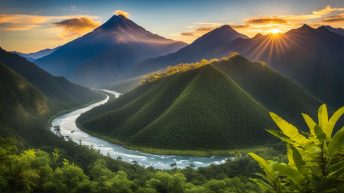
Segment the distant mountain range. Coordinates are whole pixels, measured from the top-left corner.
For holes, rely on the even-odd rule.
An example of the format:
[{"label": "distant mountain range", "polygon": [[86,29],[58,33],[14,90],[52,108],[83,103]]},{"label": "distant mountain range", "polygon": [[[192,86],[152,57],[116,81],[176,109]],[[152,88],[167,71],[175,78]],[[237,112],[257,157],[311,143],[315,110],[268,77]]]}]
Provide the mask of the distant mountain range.
[{"label": "distant mountain range", "polygon": [[[198,39],[193,43],[174,53],[145,61],[136,66],[135,72],[139,73],[145,73],[165,68],[170,65],[175,65],[179,63],[198,61],[204,58],[220,58],[226,55],[230,52],[237,52],[253,60],[264,60],[268,65],[281,74],[291,78],[307,89],[311,93],[320,98],[332,106],[337,106],[344,105],[344,77],[342,73],[344,70],[344,55],[342,54],[344,49],[344,38],[338,34],[340,30],[338,28],[336,33],[331,32],[335,29],[330,31],[328,27],[321,27],[317,29],[305,25],[300,28],[291,30],[285,34],[275,35],[258,35],[253,38],[246,38],[240,37],[240,34],[233,32],[234,30],[227,26],[224,26],[206,34]],[[222,42],[217,39],[218,36],[211,36],[211,34],[218,33],[222,28],[232,31],[221,37]],[[205,49],[212,45],[212,49]]]},{"label": "distant mountain range", "polygon": [[123,16],[115,15],[105,23],[91,32],[64,45],[51,54],[37,60],[36,61],[42,68],[55,75],[62,75],[73,81],[84,85],[93,86],[103,85],[109,83],[125,78],[129,69],[135,64],[146,59],[168,54],[176,51],[185,46],[185,43],[171,40],[149,32],[140,26]]},{"label": "distant mountain range", "polygon": [[344,37],[344,29],[342,28],[334,28],[330,26],[323,26],[323,27],[332,32],[342,36]]},{"label": "distant mountain range", "polygon": [[100,136],[106,136],[130,145],[168,149],[228,149],[249,147],[271,143],[273,138],[264,130],[273,126],[268,115],[268,111],[273,111],[292,121],[301,122],[300,112],[313,113],[321,102],[291,80],[280,75],[261,63],[253,63],[241,56],[235,56],[230,59],[217,62],[192,70],[165,77],[142,85],[122,96],[117,100],[86,113],[78,119],[79,125],[84,129]]},{"label": "distant mountain range", "polygon": [[37,51],[38,52],[27,53],[23,53],[15,51],[12,52],[15,53],[25,58],[30,61],[34,61],[35,60],[43,57],[48,55],[52,53],[57,49],[60,47],[58,47],[54,48],[50,49],[50,48]]}]

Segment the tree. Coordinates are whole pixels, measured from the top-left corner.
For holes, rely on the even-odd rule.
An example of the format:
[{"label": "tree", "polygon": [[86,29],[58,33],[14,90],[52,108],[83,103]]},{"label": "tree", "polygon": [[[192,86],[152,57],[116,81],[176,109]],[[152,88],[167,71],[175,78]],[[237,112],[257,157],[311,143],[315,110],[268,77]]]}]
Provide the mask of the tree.
[{"label": "tree", "polygon": [[318,111],[318,122],[315,122],[309,115],[303,114],[302,115],[309,129],[309,133],[305,135],[300,133],[297,128],[274,113],[270,113],[271,117],[274,121],[281,131],[269,130],[269,132],[283,141],[287,146],[288,163],[282,163],[265,159],[253,153],[248,154],[256,160],[265,173],[259,174],[261,178],[252,180],[265,192],[287,193],[292,192],[300,193],[303,192],[311,193],[340,192],[344,192],[344,126],[338,132],[334,133],[335,126],[337,122],[344,113],[344,107],[340,108],[329,118],[326,105],[322,105]]}]

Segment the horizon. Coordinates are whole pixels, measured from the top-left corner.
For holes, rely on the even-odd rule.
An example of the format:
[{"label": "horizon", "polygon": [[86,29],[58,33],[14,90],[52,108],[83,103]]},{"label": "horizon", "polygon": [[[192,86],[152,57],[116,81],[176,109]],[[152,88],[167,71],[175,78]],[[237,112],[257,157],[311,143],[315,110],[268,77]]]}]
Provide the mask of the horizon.
[{"label": "horizon", "polygon": [[[292,29],[298,28],[305,24],[315,28],[325,25],[329,25],[336,28],[344,28],[344,2],[336,1],[324,1],[320,0],[310,2],[305,0],[296,2],[292,1],[267,0],[258,4],[253,0],[241,2],[216,0],[213,4],[203,0],[198,3],[177,1],[173,2],[165,2],[147,1],[146,7],[137,1],[129,2],[118,1],[114,2],[106,1],[96,4],[89,1],[65,1],[49,3],[44,3],[38,0],[30,4],[19,0],[10,1],[6,0],[0,3],[0,30],[2,34],[0,38],[0,46],[7,50],[30,53],[49,48],[60,46],[89,32],[106,22],[114,14],[122,14],[148,31],[166,38],[189,43],[208,32],[216,28],[227,24],[240,33],[253,37],[257,34],[284,33]],[[154,12],[144,11],[154,9]]]}]

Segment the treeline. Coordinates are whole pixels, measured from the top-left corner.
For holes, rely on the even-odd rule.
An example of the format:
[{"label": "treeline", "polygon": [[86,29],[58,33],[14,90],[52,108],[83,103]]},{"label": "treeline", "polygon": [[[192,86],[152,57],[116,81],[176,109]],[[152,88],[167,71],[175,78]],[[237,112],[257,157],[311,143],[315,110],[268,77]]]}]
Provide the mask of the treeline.
[{"label": "treeline", "polygon": [[57,149],[50,153],[37,149],[32,149],[20,150],[16,144],[16,140],[8,138],[0,138],[0,193],[7,193],[17,192],[28,193],[32,192],[61,193],[85,193],[90,192],[128,193],[158,193],[162,192],[175,193],[207,192],[211,193],[230,192],[258,192],[258,187],[247,178],[257,171],[257,166],[252,160],[247,157],[238,158],[236,161],[230,161],[220,166],[212,166],[208,168],[201,168],[197,170],[190,167],[183,170],[175,169],[171,171],[161,171],[150,168],[145,169],[135,164],[127,164],[118,159],[115,160],[108,157],[100,156],[93,162],[83,168],[65,158],[65,156]]},{"label": "treeline", "polygon": [[173,75],[174,74],[188,71],[196,69],[206,65],[211,64],[215,62],[224,61],[228,60],[235,56],[239,55],[240,54],[236,52],[232,52],[227,56],[225,56],[220,59],[216,58],[210,59],[203,59],[197,62],[191,63],[183,63],[176,65],[172,66],[168,66],[165,70],[158,72],[156,72],[149,74],[146,76],[141,80],[141,84],[144,84],[158,80],[164,77]]}]

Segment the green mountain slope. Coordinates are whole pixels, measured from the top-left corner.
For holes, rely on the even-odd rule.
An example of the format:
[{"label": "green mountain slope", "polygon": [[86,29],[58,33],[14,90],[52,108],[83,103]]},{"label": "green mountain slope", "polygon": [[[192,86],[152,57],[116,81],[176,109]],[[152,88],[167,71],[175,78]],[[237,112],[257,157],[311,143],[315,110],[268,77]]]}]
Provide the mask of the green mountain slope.
[{"label": "green mountain slope", "polygon": [[16,54],[8,52],[0,48],[0,62],[7,66],[13,70],[29,82],[44,94],[54,106],[55,109],[64,109],[79,106],[94,100],[100,99],[102,96],[97,93],[93,92],[89,89],[72,83],[62,77],[55,77],[41,69],[34,64],[28,61],[24,58]]},{"label": "green mountain slope", "polygon": [[57,144],[62,144],[63,140],[57,137],[47,129],[49,118],[62,111],[69,110],[105,97],[98,93],[94,92],[87,88],[76,85],[60,77],[55,77],[37,67],[36,65],[17,55],[0,49],[0,61],[1,65],[0,74],[0,137],[16,137],[23,145],[34,146],[53,146]]},{"label": "green mountain slope", "polygon": [[84,129],[100,136],[106,136],[129,145],[138,145],[151,148],[178,149],[228,149],[249,147],[271,143],[271,138],[264,129],[271,128],[272,125],[268,117],[268,111],[289,112],[283,116],[293,119],[297,113],[313,111],[320,102],[290,80],[281,76],[260,63],[253,63],[238,55],[228,60],[218,62],[185,72],[176,74],[142,85],[109,104],[97,108],[81,116],[78,120],[78,124]]},{"label": "green mountain slope", "polygon": [[24,79],[13,71],[4,65],[5,64],[0,63],[0,102],[0,123],[3,125],[15,125],[19,122],[29,122],[38,118],[46,115],[49,111],[49,107],[47,102],[44,96],[40,92]]},{"label": "green mountain slope", "polygon": [[317,108],[320,103],[319,99],[314,97],[290,79],[282,76],[269,68],[264,62],[252,62],[241,56],[237,56],[228,61],[221,61],[213,65],[229,76],[243,89],[268,109],[295,121],[299,123],[303,122],[300,113],[305,112],[309,113],[316,112]]}]

